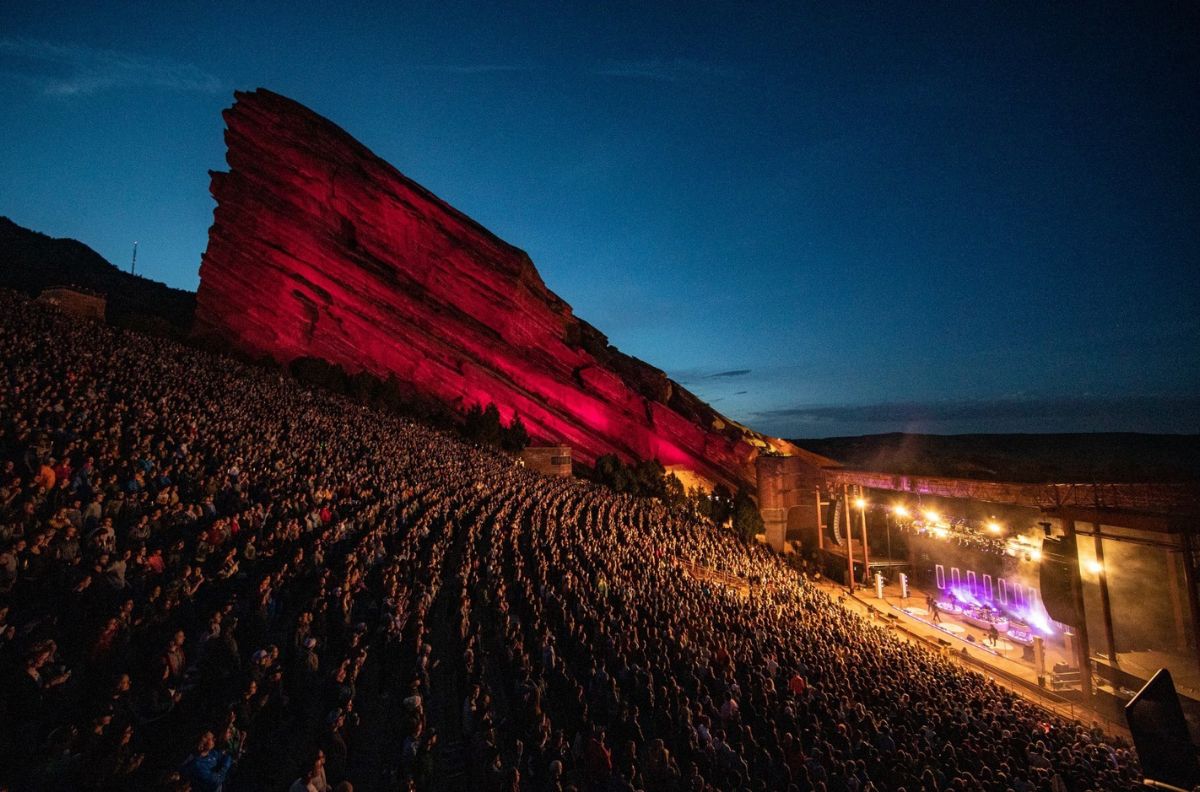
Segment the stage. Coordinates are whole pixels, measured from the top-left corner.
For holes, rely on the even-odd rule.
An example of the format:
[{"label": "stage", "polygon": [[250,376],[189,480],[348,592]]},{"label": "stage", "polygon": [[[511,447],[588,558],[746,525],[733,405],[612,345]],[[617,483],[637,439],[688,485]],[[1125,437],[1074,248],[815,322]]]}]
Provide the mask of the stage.
[{"label": "stage", "polygon": [[944,651],[949,656],[967,667],[980,672],[1016,693],[1059,715],[1089,724],[1096,721],[1106,732],[1129,739],[1129,733],[1120,707],[1113,701],[1097,700],[1090,704],[1084,702],[1081,691],[1051,691],[1049,681],[1054,664],[1069,665],[1070,654],[1061,640],[1045,640],[1046,687],[1039,685],[1037,669],[1032,662],[1024,659],[1024,647],[1006,641],[994,648],[982,642],[986,631],[964,622],[954,614],[942,614],[942,624],[933,623],[925,606],[925,592],[912,586],[908,599],[900,599],[898,590],[885,590],[885,599],[876,598],[874,588],[858,587],[852,596],[839,584],[826,579],[814,583],[850,609],[896,629],[898,635]]}]

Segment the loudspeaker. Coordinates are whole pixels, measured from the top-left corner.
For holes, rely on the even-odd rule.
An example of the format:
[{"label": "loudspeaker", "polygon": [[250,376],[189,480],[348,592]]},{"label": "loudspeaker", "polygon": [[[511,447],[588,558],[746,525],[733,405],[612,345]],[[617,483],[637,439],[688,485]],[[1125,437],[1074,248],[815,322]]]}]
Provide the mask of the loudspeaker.
[{"label": "loudspeaker", "polygon": [[1190,742],[1188,727],[1170,673],[1165,668],[1159,670],[1125,707],[1125,714],[1145,779],[1183,789],[1191,789],[1200,782],[1200,767],[1195,746]]},{"label": "loudspeaker", "polygon": [[1042,556],[1039,569],[1039,580],[1041,597],[1047,613],[1056,621],[1073,626],[1081,626],[1084,617],[1078,610],[1072,587],[1072,578],[1078,576],[1078,557],[1074,535],[1057,539],[1045,538],[1042,542]]}]

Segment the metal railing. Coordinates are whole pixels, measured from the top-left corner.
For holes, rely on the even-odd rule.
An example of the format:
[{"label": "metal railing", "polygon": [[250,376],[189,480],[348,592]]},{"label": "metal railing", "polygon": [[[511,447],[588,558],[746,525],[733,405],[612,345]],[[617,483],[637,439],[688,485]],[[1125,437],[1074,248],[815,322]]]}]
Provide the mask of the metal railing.
[{"label": "metal railing", "polygon": [[737,575],[676,558],[676,560],[680,567],[692,577],[697,580],[714,582],[729,588],[733,588],[744,594],[749,594],[750,583]]}]

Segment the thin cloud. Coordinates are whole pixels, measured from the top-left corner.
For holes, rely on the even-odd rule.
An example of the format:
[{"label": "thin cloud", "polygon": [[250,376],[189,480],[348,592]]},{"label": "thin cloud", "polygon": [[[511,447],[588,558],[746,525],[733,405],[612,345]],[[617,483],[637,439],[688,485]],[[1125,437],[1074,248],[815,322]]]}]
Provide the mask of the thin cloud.
[{"label": "thin cloud", "polygon": [[414,67],[417,71],[434,72],[459,75],[468,75],[513,72],[523,72],[532,70],[536,67],[513,64],[493,64],[458,64],[436,65],[422,65]]},{"label": "thin cloud", "polygon": [[25,38],[2,38],[0,42],[0,70],[9,75],[26,81],[46,95],[63,97],[92,94],[104,90],[122,88],[153,88],[176,91],[214,93],[223,90],[222,81],[192,64],[164,58],[148,57],[127,52]]},{"label": "thin cloud", "polygon": [[727,380],[745,377],[751,374],[752,370],[748,368],[723,370],[715,372],[700,368],[694,369],[677,370],[671,373],[672,379],[682,384],[691,384],[699,386],[706,381],[713,380]]},{"label": "thin cloud", "polygon": [[724,79],[736,76],[736,71],[725,67],[703,63],[694,60],[677,58],[668,60],[611,61],[595,69],[593,73],[600,76],[676,83],[693,82],[701,80]]},{"label": "thin cloud", "polygon": [[1200,415],[1200,398],[1190,397],[1131,396],[1122,398],[1098,398],[1076,397],[980,400],[934,403],[903,402],[860,405],[829,405],[801,406],[755,412],[755,418],[770,421],[784,420],[799,423],[849,423],[891,425],[910,424],[936,424],[948,422],[1024,419],[1035,420],[1056,420],[1086,418],[1104,419],[1144,416],[1166,411],[1193,416]]}]

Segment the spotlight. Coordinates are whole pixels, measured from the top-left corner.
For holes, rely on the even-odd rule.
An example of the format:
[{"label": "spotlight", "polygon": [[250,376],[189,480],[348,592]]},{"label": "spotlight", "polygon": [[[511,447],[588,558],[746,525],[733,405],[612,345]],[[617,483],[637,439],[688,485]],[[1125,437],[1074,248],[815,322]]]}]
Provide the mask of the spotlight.
[{"label": "spotlight", "polygon": [[1002,526],[998,523],[994,521],[989,521],[986,526],[988,531],[994,534],[999,534],[1002,530]]},{"label": "spotlight", "polygon": [[1104,566],[1097,560],[1090,560],[1086,565],[1089,572],[1094,575],[1100,575],[1104,570]]},{"label": "spotlight", "polygon": [[909,510],[902,504],[898,504],[893,507],[893,511],[896,516],[902,518],[906,518],[910,516]]},{"label": "spotlight", "polygon": [[861,510],[867,507],[867,502],[864,498],[860,497],[855,500],[855,507]]},{"label": "spotlight", "polygon": [[1039,549],[1034,549],[1030,551],[1030,557],[1032,561],[1040,561],[1042,558],[1042,551]]},{"label": "spotlight", "polygon": [[924,512],[924,516],[926,521],[932,523],[936,523],[940,521],[940,515],[935,511],[930,510]]}]

